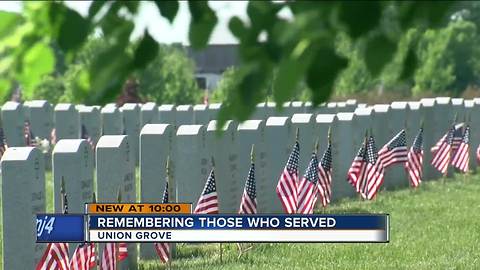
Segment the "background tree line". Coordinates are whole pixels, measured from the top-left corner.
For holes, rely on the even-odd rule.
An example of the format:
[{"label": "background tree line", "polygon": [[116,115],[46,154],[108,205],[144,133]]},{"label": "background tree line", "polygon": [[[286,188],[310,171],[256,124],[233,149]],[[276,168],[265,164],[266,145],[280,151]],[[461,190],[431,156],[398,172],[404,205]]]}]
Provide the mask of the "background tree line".
[{"label": "background tree line", "polygon": [[[461,95],[467,87],[477,87],[479,74],[478,51],[479,3],[467,1],[334,1],[325,2],[291,1],[282,2],[250,1],[247,7],[247,22],[234,15],[229,20],[229,30],[239,41],[239,55],[242,65],[228,71],[210,101],[224,101],[219,118],[221,124],[228,119],[245,120],[255,108],[255,104],[267,98],[278,103],[294,99],[307,99],[317,104],[333,98],[393,95],[406,98],[431,94]],[[127,1],[93,1],[85,17],[60,2],[26,2],[21,14],[0,11],[0,101],[7,101],[13,89],[20,85],[26,99],[43,98],[55,102],[64,101],[89,104],[104,104],[115,100],[127,79],[132,76],[139,80],[141,98],[159,103],[200,103],[202,93],[195,84],[193,64],[181,49],[157,43],[146,30],[138,40],[130,41],[140,3]],[[189,28],[189,42],[193,48],[200,49],[205,47],[218,20],[217,15],[209,6],[207,1],[187,1],[187,5],[192,19]],[[152,1],[162,16],[171,22],[176,18],[180,3],[176,1]],[[290,19],[279,16],[279,11],[289,9],[292,15]]]}]

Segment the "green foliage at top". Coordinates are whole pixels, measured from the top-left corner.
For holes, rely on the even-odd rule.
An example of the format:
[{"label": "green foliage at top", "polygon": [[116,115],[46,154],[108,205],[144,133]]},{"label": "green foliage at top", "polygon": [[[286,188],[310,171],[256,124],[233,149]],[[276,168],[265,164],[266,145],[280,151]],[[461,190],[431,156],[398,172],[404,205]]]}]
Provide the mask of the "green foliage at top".
[{"label": "green foliage at top", "polygon": [[457,21],[450,23],[447,27],[436,30],[427,30],[419,41],[417,50],[420,62],[420,66],[415,75],[415,83],[414,92],[420,92],[427,89],[436,92],[441,92],[449,89],[454,95],[459,95],[468,86],[474,84],[478,85],[480,72],[480,38],[477,27],[474,23],[466,21]]},{"label": "green foliage at top", "polygon": [[[150,55],[154,60],[147,65],[144,69],[134,74],[140,83],[139,93],[144,101],[153,101],[159,104],[165,103],[178,104],[186,104],[199,102],[202,93],[198,88],[194,76],[194,64],[186,55],[184,51],[175,47],[162,45],[155,51],[155,55]],[[66,102],[83,103],[85,98],[81,93],[88,94],[81,89],[90,89],[89,73],[84,71],[88,70],[97,57],[109,48],[109,44],[105,42],[103,37],[97,37],[95,38],[90,38],[78,52],[73,62],[64,68],[57,67],[57,71],[50,75],[43,77],[40,83],[36,86],[35,91],[27,91],[24,95],[24,99],[45,99],[52,103]]]},{"label": "green foliage at top", "polygon": [[158,104],[194,104],[199,102],[203,94],[198,87],[194,77],[194,64],[181,49],[174,47],[162,45],[159,49],[158,53],[145,69],[137,73],[137,78],[139,79],[141,87],[140,93],[145,100],[156,102]]},{"label": "green foliage at top", "polygon": [[[229,119],[245,120],[254,109],[256,104],[271,95],[278,105],[293,98],[297,93],[298,85],[304,83],[310,90],[309,96],[314,104],[322,103],[328,99],[340,74],[349,67],[365,65],[373,80],[378,79],[397,53],[400,40],[409,29],[415,28],[422,32],[426,29],[432,29],[446,24],[452,14],[462,8],[472,8],[471,4],[446,1],[344,1],[315,2],[311,1],[286,1],[282,2],[250,1],[247,7],[248,23],[237,17],[230,18],[229,29],[239,41],[239,53],[242,65],[239,69],[239,80],[234,91],[229,92],[220,112],[219,119],[221,123]],[[80,69],[76,75],[72,95],[88,104],[103,104],[111,101],[121,92],[121,85],[131,74],[144,71],[155,58],[158,45],[147,32],[131,46],[130,37],[134,28],[133,18],[138,14],[140,2],[130,1],[92,1],[87,17],[83,17],[60,2],[27,2],[21,15],[0,13],[0,87],[19,82],[27,92],[32,91],[40,84],[43,77],[53,72],[55,67],[72,64],[89,35],[95,31],[101,32],[108,47],[99,53],[86,70]],[[206,1],[187,1],[191,16],[189,40],[193,48],[205,47],[218,20],[216,15]],[[347,35],[354,48],[361,48],[357,59],[363,59],[364,64],[356,63],[337,50],[336,40],[341,35]],[[154,1],[161,15],[171,21],[175,18],[179,7],[179,1]],[[409,52],[402,64],[401,80],[408,80],[414,73],[417,61],[416,54]],[[293,15],[292,19],[281,17],[278,13],[288,8]],[[62,54],[56,54],[48,45],[58,47]],[[362,73],[356,73],[354,77],[360,77]]]}]

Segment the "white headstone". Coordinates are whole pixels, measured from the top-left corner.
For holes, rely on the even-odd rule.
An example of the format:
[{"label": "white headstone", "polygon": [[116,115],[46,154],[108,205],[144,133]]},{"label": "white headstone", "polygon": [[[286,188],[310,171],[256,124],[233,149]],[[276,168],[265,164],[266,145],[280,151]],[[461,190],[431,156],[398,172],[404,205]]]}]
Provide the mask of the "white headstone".
[{"label": "white headstone", "polygon": [[[98,202],[117,202],[117,191],[121,191],[122,202],[131,203],[136,201],[135,167],[128,139],[126,135],[106,135],[101,137],[97,144],[96,151],[96,166],[97,184]],[[128,257],[120,265],[119,269],[137,269],[137,253],[136,244],[129,243],[128,246]]]},{"label": "white headstone", "polygon": [[54,113],[54,120],[55,124],[56,136],[57,141],[64,139],[76,139],[80,138],[80,117],[78,112],[74,105],[67,103],[60,103],[55,106]]},{"label": "white headstone", "polygon": [[347,182],[346,178],[347,172],[350,167],[353,160],[361,144],[356,144],[353,142],[363,140],[365,130],[355,130],[357,116],[353,113],[338,113],[333,123],[332,132],[332,199],[337,200],[346,197],[354,196],[355,192],[354,188]]},{"label": "white headstone", "polygon": [[[435,169],[429,164],[432,159],[432,155],[430,150],[440,138],[444,134],[438,136],[441,132],[445,133],[447,130],[437,132],[438,128],[436,124],[435,118],[436,110],[435,111],[436,104],[436,100],[433,98],[424,98],[420,100],[422,109],[421,112],[421,121],[424,121],[424,132],[425,136],[423,137],[424,153],[424,173],[423,177],[425,180],[429,180],[438,175]],[[451,124],[452,120],[448,119],[447,121]]]},{"label": "white headstone", "polygon": [[[206,130],[205,126],[199,125],[182,125],[178,127],[175,139],[176,140],[175,144],[174,163],[178,169],[175,172],[175,191],[178,202],[193,202],[193,207],[195,207],[200,196],[211,169],[211,156],[210,149],[206,149]],[[188,166],[188,169],[180,169],[185,166]],[[220,179],[216,179],[217,181],[221,181]],[[220,193],[218,196],[222,196]]]},{"label": "white headstone", "polygon": [[227,121],[221,131],[217,130],[217,120],[211,120],[207,127],[207,148],[211,149],[216,165],[217,192],[220,194],[219,199],[219,209],[220,213],[237,213],[238,211],[239,203],[233,198],[236,198],[235,181],[239,172],[238,169],[238,154],[235,147],[236,146],[237,126],[236,122],[231,121]]},{"label": "white headstone", "polygon": [[[255,144],[255,175],[257,191],[258,195],[261,190],[266,190],[266,182],[267,184],[266,174],[267,158],[265,144],[265,120],[248,120],[239,124],[237,130],[237,149],[238,157],[237,162],[238,172],[236,182],[231,184],[235,194],[232,199],[236,201],[239,207],[241,197],[243,193],[245,183],[250,166],[250,156],[252,144]],[[257,208],[259,213],[264,213],[268,209],[269,203],[259,194],[257,197]]]},{"label": "white headstone", "polygon": [[[373,120],[375,116],[375,113],[372,107],[368,107],[364,108],[357,108],[354,113],[356,117],[355,118],[353,129],[354,132],[358,132],[357,135],[353,137],[354,143],[357,147],[356,146],[357,150],[363,142],[364,138],[365,131],[373,131],[373,136],[374,134],[375,140],[377,137],[376,132],[373,128]],[[376,146],[378,147],[377,139],[376,141]]]},{"label": "white headstone", "polygon": [[53,166],[52,170],[54,182],[54,191],[53,195],[55,212],[61,212],[62,207],[61,204],[61,194],[60,194],[62,178],[65,180],[65,187],[68,197],[68,208],[71,213],[81,213],[85,211],[85,203],[92,202],[92,194],[94,190],[93,183],[94,162],[93,155],[93,151],[90,145],[86,140],[80,139],[62,139],[56,144],[53,153]]},{"label": "white headstone", "polygon": [[193,120],[193,109],[192,105],[180,105],[176,107],[176,120],[177,126],[184,125],[190,125],[194,123]]},{"label": "white headstone", "polygon": [[173,125],[176,129],[178,126],[176,122],[176,110],[175,105],[169,104],[163,104],[158,107],[158,123],[169,124]]},{"label": "white headstone", "polygon": [[36,214],[45,212],[45,182],[44,159],[40,150],[32,147],[9,147],[3,155],[1,162],[2,179],[1,183],[2,220],[2,259],[3,269],[34,269],[43,254],[45,245],[35,243],[36,239]]},{"label": "white headstone", "polygon": [[207,111],[207,105],[202,104],[198,104],[193,106],[193,122],[194,124],[198,124],[207,125],[210,120],[209,115]]},{"label": "white headstone", "polygon": [[15,102],[11,101],[7,101],[2,107],[2,123],[5,135],[5,138],[8,146],[12,147],[17,146],[25,146],[24,129],[24,125],[25,119],[24,110],[22,104]]},{"label": "white headstone", "polygon": [[44,100],[33,100],[24,102],[24,107],[26,115],[26,119],[30,122],[30,126],[32,131],[34,135],[40,138],[50,140],[51,131],[53,127],[53,110],[51,105],[48,101]]},{"label": "white headstone", "polygon": [[454,115],[455,114],[457,114],[457,118],[459,122],[462,122],[467,119],[466,118],[464,103],[464,99],[462,98],[452,98],[451,101],[452,106]]},{"label": "white headstone", "polygon": [[102,131],[102,135],[123,135],[124,131],[123,120],[122,112],[113,104],[108,104],[101,109]]},{"label": "white headstone", "polygon": [[78,109],[80,116],[80,122],[82,127],[82,124],[85,128],[88,134],[95,144],[97,142],[100,137],[101,133],[101,123],[100,108],[97,106],[82,106],[78,108]]},{"label": "white headstone", "polygon": [[122,110],[124,126],[125,135],[128,135],[130,145],[132,149],[132,153],[134,154],[135,164],[138,165],[139,155],[139,135],[141,127],[140,124],[140,106],[135,103],[127,103],[122,106]]},{"label": "white headstone", "polygon": [[[303,173],[309,163],[313,149],[314,149],[315,143],[319,138],[315,133],[315,119],[313,114],[294,114],[291,118],[292,126],[295,134],[298,127],[299,133],[300,154],[299,157],[299,171]],[[297,135],[293,134],[293,138]]]},{"label": "white headstone", "polygon": [[[165,187],[166,179],[166,165],[167,159],[170,155],[170,181],[174,180],[173,176],[174,172],[173,155],[172,155],[174,144],[174,126],[167,124],[147,124],[142,129],[140,135],[140,171],[141,193],[141,202],[161,202],[163,192]],[[157,258],[154,247],[152,243],[144,243],[140,245],[140,258],[145,259],[153,259]],[[169,192],[169,201],[175,202],[175,192]],[[174,184],[170,182],[170,189],[173,191]]]},{"label": "white headstone", "polygon": [[265,132],[266,154],[266,166],[265,170],[266,176],[266,181],[262,190],[257,189],[257,194],[263,198],[264,200],[265,213],[283,213],[282,205],[276,193],[276,187],[281,174],[286,164],[294,143],[295,141],[294,134],[295,132],[292,127],[291,121],[289,117],[269,117],[266,122]]},{"label": "white headstone", "polygon": [[141,127],[142,127],[147,124],[157,123],[158,121],[158,108],[155,102],[148,102],[142,105],[141,106],[140,113],[141,123]]}]

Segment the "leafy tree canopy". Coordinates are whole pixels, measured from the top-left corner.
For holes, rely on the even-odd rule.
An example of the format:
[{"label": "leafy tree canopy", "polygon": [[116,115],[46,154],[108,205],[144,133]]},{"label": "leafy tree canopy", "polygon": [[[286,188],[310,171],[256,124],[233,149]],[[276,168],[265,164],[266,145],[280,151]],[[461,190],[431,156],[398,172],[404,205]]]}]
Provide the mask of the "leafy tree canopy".
[{"label": "leafy tree canopy", "polygon": [[[304,82],[309,87],[313,104],[324,102],[330,97],[336,77],[349,65],[349,59],[337,51],[334,41],[341,35],[346,35],[354,44],[363,43],[362,55],[367,71],[374,77],[378,76],[395,55],[400,38],[412,27],[422,30],[437,27],[445,23],[454,12],[468,4],[445,1],[344,1],[313,2],[301,1],[272,2],[268,1],[250,1],[247,8],[248,23],[237,17],[231,17],[229,24],[230,31],[239,39],[239,52],[242,64],[238,71],[240,75],[236,88],[228,93],[219,117],[221,122],[231,119],[246,120],[257,104],[269,94],[267,84],[272,83],[272,96],[278,106],[294,96],[299,83]],[[60,2],[26,3],[24,12],[20,15],[4,12],[0,13],[0,85],[4,90],[15,80],[26,89],[35,89],[44,75],[52,73],[56,66],[69,65],[92,32],[100,31],[110,46],[96,57],[86,70],[79,70],[76,76],[77,82],[73,95],[89,104],[102,104],[112,101],[120,91],[122,83],[133,73],[145,70],[158,53],[160,47],[147,31],[133,47],[129,46],[134,25],[133,18],[138,11],[139,1],[93,1],[90,7],[88,16],[84,17]],[[189,41],[194,48],[205,47],[217,22],[217,16],[206,1],[189,1],[188,6],[192,18],[189,31]],[[179,1],[154,1],[161,15],[171,22],[178,13]],[[410,48],[401,66],[401,78],[411,78],[416,67],[416,52]],[[277,14],[283,9],[290,9],[293,15],[292,20],[283,18]],[[62,51],[62,57],[57,57],[51,47],[52,43]],[[260,36],[266,37],[260,42]]]}]

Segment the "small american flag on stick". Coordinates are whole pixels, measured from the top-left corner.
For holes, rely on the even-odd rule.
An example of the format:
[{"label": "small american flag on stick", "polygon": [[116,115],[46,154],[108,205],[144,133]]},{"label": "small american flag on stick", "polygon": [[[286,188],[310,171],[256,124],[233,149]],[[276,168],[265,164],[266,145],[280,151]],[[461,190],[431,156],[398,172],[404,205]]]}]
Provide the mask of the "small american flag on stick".
[{"label": "small american flag on stick", "polygon": [[375,197],[384,180],[384,167],[381,159],[379,159],[373,135],[370,135],[368,140],[366,153],[367,161],[366,159],[367,164],[365,174],[364,173],[365,181],[364,179],[365,184],[362,191],[362,195],[367,199],[370,200]]},{"label": "small american flag on stick", "polygon": [[70,269],[73,270],[87,270],[91,269],[96,266],[96,262],[95,245],[94,243],[82,243],[84,244],[79,244],[75,250],[70,263]]},{"label": "small american flag on stick", "polygon": [[256,214],[257,212],[256,188],[255,175],[254,152],[254,145],[252,145],[251,156],[251,164],[246,181],[244,190],[241,201],[239,212],[241,214]]},{"label": "small american flag on stick", "polygon": [[477,164],[480,164],[480,144],[477,148],[476,152]]},{"label": "small american flag on stick", "polygon": [[36,146],[35,142],[35,138],[33,132],[32,132],[30,123],[28,120],[24,122],[24,135],[25,145],[27,146],[31,146],[35,147]]},{"label": "small american flag on stick", "polygon": [[[120,262],[124,260],[128,257],[128,248],[127,243],[118,243],[118,244],[116,247],[117,251],[118,261]],[[121,189],[119,188],[117,195],[117,199],[119,203],[120,203],[122,199]]]},{"label": "small american flag on stick", "polygon": [[[165,243],[163,242],[161,243],[155,243],[154,246],[156,252],[160,259],[163,263],[167,263],[170,259],[170,247],[169,243]],[[163,194],[161,203],[168,203],[169,201],[168,182],[169,184],[169,157],[167,157],[166,174],[166,183],[165,188]]]},{"label": "small american flag on stick", "polygon": [[[45,252],[36,267],[36,270],[69,270],[69,250],[68,243],[49,243]],[[68,214],[68,206],[67,195],[65,191],[65,183],[62,177],[61,188],[62,202],[63,214]]]},{"label": "small american flag on stick", "polygon": [[298,184],[298,167],[299,155],[300,147],[298,141],[298,128],[297,131],[297,139],[295,143],[292,151],[289,157],[286,165],[281,175],[276,188],[276,192],[283,206],[285,213],[289,214],[293,214],[297,212],[297,206],[298,198],[297,200]]},{"label": "small american flag on stick", "polygon": [[452,166],[460,170],[460,171],[465,173],[468,172],[468,167],[470,159],[470,155],[469,152],[470,148],[469,143],[470,131],[470,127],[467,125],[465,128],[463,135],[462,141],[459,146],[457,151],[455,153],[452,158]]},{"label": "small american flag on stick", "polygon": [[81,131],[81,139],[85,139],[90,145],[93,148],[91,149],[95,149],[95,146],[93,141],[91,137],[88,133],[87,129],[86,129],[85,125],[82,124]]},{"label": "small american flag on stick", "polygon": [[350,168],[349,169],[347,175],[347,181],[355,188],[356,192],[360,193],[361,189],[361,186],[363,186],[363,181],[366,168],[366,154],[367,138],[368,138],[366,133],[365,136],[363,143],[353,161]]},{"label": "small american flag on stick", "polygon": [[[317,156],[315,150],[312,154],[309,164],[304,175],[299,184],[298,189],[298,202],[297,213],[304,214],[313,214],[314,203],[316,202],[318,193],[317,185],[319,176],[318,171],[318,165],[319,167]],[[314,147],[317,148],[317,146]]]},{"label": "small american flag on stick", "polygon": [[99,268],[102,270],[116,270],[117,266],[117,255],[116,244],[114,243],[106,243],[104,249],[103,248],[102,261]]},{"label": "small american flag on stick", "polygon": [[448,164],[450,163],[453,138],[453,134],[455,130],[455,126],[452,126],[443,140],[438,149],[435,153],[434,155],[431,163],[433,166],[435,168],[443,174],[447,173]]},{"label": "small american flag on stick", "polygon": [[421,182],[422,178],[423,170],[423,126],[419,131],[414,140],[413,144],[408,153],[407,163],[405,163],[405,167],[410,183],[414,187],[418,187]]},{"label": "small american flag on stick", "polygon": [[212,160],[212,169],[209,175],[202,193],[200,197],[194,210],[194,214],[218,214],[218,198],[216,190],[216,186],[214,170],[213,157]]},{"label": "small american flag on stick", "polygon": [[[456,124],[454,128],[454,132],[452,142],[452,151],[456,150],[460,144],[463,138],[463,134],[462,132],[464,123],[458,123],[460,124]],[[443,142],[446,138],[448,134],[448,132],[444,134],[430,150],[433,156],[437,152]]]},{"label": "small american flag on stick", "polygon": [[332,193],[331,189],[332,179],[332,156],[330,130],[329,128],[328,144],[327,148],[323,155],[321,159],[318,167],[319,177],[318,183],[317,185],[321,200],[322,206],[325,207],[330,203]]},{"label": "small american flag on stick", "polygon": [[405,130],[401,130],[398,134],[393,137],[389,142],[382,147],[378,153],[379,158],[382,162],[385,168],[397,163],[403,163],[407,161],[407,156],[408,152],[406,144],[406,137]]}]

